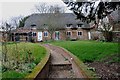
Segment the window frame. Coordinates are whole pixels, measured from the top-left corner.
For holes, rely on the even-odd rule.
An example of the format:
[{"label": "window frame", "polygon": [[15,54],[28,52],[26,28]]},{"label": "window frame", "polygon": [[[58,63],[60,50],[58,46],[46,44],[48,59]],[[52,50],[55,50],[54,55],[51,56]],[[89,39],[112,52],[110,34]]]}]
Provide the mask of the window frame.
[{"label": "window frame", "polygon": [[78,29],[79,28],[83,27],[83,24],[77,24]]},{"label": "window frame", "polygon": [[[72,36],[72,31],[67,31],[66,34],[68,36]],[[70,33],[70,35],[67,34]]]},{"label": "window frame", "polygon": [[[73,24],[66,24],[66,28],[71,28]],[[68,25],[69,25],[69,26],[68,27]]]},{"label": "window frame", "polygon": [[[82,36],[83,34],[83,32],[81,31],[77,31],[77,36]],[[79,35],[80,32],[81,35]]]},{"label": "window frame", "polygon": [[32,33],[33,37],[37,36],[37,34],[38,33],[34,32]]},{"label": "window frame", "polygon": [[48,31],[44,31],[44,37],[48,37]]}]

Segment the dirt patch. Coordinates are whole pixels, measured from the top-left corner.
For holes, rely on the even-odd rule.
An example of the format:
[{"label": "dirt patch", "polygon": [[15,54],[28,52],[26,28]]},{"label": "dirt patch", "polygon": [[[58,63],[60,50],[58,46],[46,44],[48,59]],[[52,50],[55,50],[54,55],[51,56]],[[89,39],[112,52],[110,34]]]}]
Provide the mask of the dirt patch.
[{"label": "dirt patch", "polygon": [[89,63],[89,67],[91,67],[95,68],[95,71],[100,78],[116,78],[120,77],[120,74],[117,72],[120,71],[120,65],[119,67],[120,64],[117,63],[107,64],[103,62],[92,62],[94,63]]},{"label": "dirt patch", "polygon": [[[95,71],[100,78],[120,78],[120,63],[119,62],[111,62],[111,61],[114,57],[119,57],[117,55],[110,56],[102,61],[96,61],[91,63],[87,63],[88,66],[94,68]],[[113,57],[113,56],[115,56]]]}]

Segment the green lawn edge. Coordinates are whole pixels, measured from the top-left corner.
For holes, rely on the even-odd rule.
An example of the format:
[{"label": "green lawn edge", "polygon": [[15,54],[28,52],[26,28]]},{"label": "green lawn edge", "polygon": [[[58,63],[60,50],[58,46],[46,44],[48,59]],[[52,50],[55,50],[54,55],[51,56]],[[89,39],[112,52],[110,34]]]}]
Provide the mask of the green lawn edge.
[{"label": "green lawn edge", "polygon": [[48,61],[49,61],[50,57],[50,51],[43,46],[41,44],[40,46],[44,47],[47,51],[45,56],[40,62],[33,70],[32,73],[28,74],[30,75],[25,76],[25,78],[32,78],[32,79],[36,78],[36,77],[42,70]]}]

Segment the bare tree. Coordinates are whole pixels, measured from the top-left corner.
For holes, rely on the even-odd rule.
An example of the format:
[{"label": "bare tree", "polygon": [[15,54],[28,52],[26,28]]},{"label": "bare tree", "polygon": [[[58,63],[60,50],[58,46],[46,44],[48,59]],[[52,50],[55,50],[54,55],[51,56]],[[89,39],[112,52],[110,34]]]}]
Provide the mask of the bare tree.
[{"label": "bare tree", "polygon": [[[64,11],[61,6],[60,8],[59,5],[54,5],[56,6],[51,6],[49,10],[50,13],[52,14],[49,14],[49,15],[46,21],[48,27],[48,31],[50,34],[51,35],[51,39],[53,39],[53,37],[52,36],[55,31],[62,27],[61,25],[63,24],[61,23],[57,20],[61,18],[60,14],[62,14]],[[50,11],[51,11],[52,12],[50,12]],[[61,20],[62,20],[63,19],[61,19]]]},{"label": "bare tree", "polygon": [[[11,34],[12,30],[16,29],[19,25],[19,19],[20,21],[21,17],[13,17],[9,22],[7,21],[3,22],[5,21],[2,21],[1,30],[2,28],[2,46],[3,60],[1,61],[5,62],[9,61],[8,60],[7,56],[8,52],[7,44],[10,40],[11,41],[12,36],[12,32]],[[17,42],[16,44],[16,53],[17,51]],[[15,57],[18,56],[17,54]]]},{"label": "bare tree", "polygon": [[1,26],[3,31],[2,32],[2,42],[3,40],[2,46],[3,60],[5,63],[7,60],[7,52],[8,54],[7,46],[7,42],[10,41],[11,35],[10,34],[13,27],[7,22],[2,22],[2,25]]},{"label": "bare tree", "polygon": [[39,3],[39,4],[35,6],[36,10],[40,13],[54,13],[58,12],[63,13],[65,12],[65,8],[62,6],[57,5],[59,4],[53,5],[52,5],[45,3]]},{"label": "bare tree", "polygon": [[3,34],[2,33],[3,37],[2,35],[3,39],[3,42],[7,42],[11,40],[11,36],[10,33],[11,35],[11,30],[14,28],[11,24],[7,22],[3,22],[1,27],[3,31],[2,30]]},{"label": "bare tree", "polygon": [[53,33],[63,27],[61,22],[59,21],[58,22],[58,18],[60,20],[63,20],[59,18],[61,18],[61,14],[60,16],[61,13],[52,13],[54,14],[49,14],[49,15],[46,21],[44,22],[48,23],[45,25],[47,25],[47,29],[51,36],[51,39],[53,39],[52,34],[53,36]]},{"label": "bare tree", "polygon": [[18,16],[17,17],[13,17],[11,18],[11,22],[10,22],[12,26],[13,24],[14,28],[18,28],[19,26],[20,19],[21,21],[23,18],[23,16]]},{"label": "bare tree", "polygon": [[37,12],[44,13],[49,13],[45,15],[47,16],[47,19],[45,20],[46,24],[42,26],[47,27],[48,32],[50,33],[51,39],[54,39],[52,37],[53,33],[61,27],[61,24],[60,26],[61,23],[58,23],[58,19],[60,19],[61,18],[59,14],[64,13],[65,12],[65,8],[60,6],[60,5],[55,4],[57,5],[47,5],[46,3],[42,3],[38,5],[37,4],[36,9],[39,11]]},{"label": "bare tree", "polygon": [[6,43],[7,41],[11,41],[11,31],[19,27],[19,22],[22,18],[22,16],[17,16],[19,17],[14,17],[9,20],[9,23],[8,21],[2,22],[2,26],[1,27],[3,31],[3,36],[4,37],[4,35],[7,35],[7,38],[5,38],[7,39],[3,38],[4,40],[3,41],[5,42],[5,40],[7,40]]},{"label": "bare tree", "polygon": [[36,10],[41,13],[47,13],[49,9],[49,6],[45,3],[40,3],[40,4],[35,6]]},{"label": "bare tree", "polygon": [[60,6],[57,4],[55,5],[52,6],[51,4],[49,7],[49,11],[48,9],[49,13],[65,13],[65,8]]}]

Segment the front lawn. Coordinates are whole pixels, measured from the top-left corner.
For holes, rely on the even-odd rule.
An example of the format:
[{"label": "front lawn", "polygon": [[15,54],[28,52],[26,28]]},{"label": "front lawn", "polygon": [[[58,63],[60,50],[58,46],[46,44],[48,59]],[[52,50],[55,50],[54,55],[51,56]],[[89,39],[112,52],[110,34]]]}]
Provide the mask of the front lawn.
[{"label": "front lawn", "polygon": [[[33,68],[41,61],[44,56],[45,58],[46,50],[46,49],[42,47],[38,44],[32,43],[23,42],[19,43],[7,43],[7,46],[6,47],[4,46],[3,45],[2,54],[3,52],[2,57],[3,59],[7,61],[3,61],[2,64],[2,77],[5,78],[24,78],[27,74],[31,73]],[[6,60],[5,57],[5,52],[7,52],[6,56]]]},{"label": "front lawn", "polygon": [[105,42],[91,41],[58,41],[56,42],[51,42],[52,44],[63,47],[75,55],[81,60],[84,62],[88,62],[99,61],[105,60],[105,59],[109,57],[107,56],[114,56],[112,57],[111,61],[113,62],[116,61],[114,62],[119,62],[120,60],[119,58],[115,58],[117,57],[113,55],[117,55],[118,53],[118,44],[116,43]]}]

